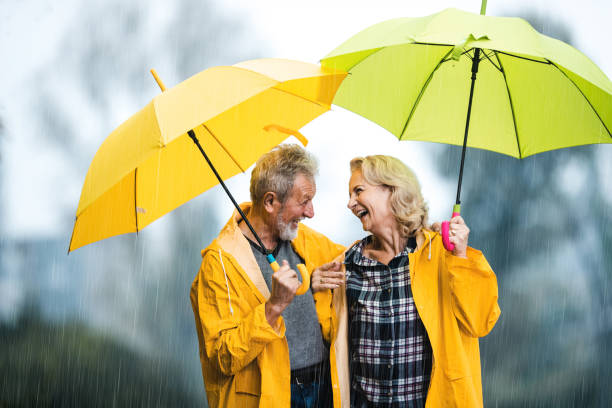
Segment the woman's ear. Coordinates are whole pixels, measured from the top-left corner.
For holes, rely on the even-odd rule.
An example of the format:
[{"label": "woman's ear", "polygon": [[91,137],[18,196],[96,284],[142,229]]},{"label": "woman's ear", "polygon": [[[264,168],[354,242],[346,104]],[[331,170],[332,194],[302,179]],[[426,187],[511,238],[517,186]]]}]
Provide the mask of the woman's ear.
[{"label": "woman's ear", "polygon": [[264,194],[263,201],[263,206],[266,211],[266,212],[270,213],[274,212],[275,208],[275,202],[279,202],[277,198],[276,193],[272,192],[267,192]]}]

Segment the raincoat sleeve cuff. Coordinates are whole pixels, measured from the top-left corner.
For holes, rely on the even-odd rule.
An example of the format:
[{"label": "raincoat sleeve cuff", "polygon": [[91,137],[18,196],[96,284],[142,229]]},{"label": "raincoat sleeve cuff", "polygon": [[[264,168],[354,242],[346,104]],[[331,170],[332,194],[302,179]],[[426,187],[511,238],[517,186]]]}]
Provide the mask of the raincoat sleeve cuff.
[{"label": "raincoat sleeve cuff", "polygon": [[265,310],[265,303],[256,307],[254,311],[254,327],[257,331],[261,333],[262,339],[274,340],[285,336],[286,328],[283,317],[279,316],[274,326],[270,325],[266,317]]},{"label": "raincoat sleeve cuff", "polygon": [[467,258],[461,258],[451,254],[447,254],[447,264],[450,277],[450,287],[452,295],[454,314],[465,331],[473,337],[482,337],[488,334],[495,324],[500,314],[500,309],[498,303],[498,289],[496,276],[481,251],[468,247]]},{"label": "raincoat sleeve cuff", "polygon": [[479,268],[484,260],[488,269],[491,269],[481,251],[468,246],[466,250],[466,258],[461,257],[453,255],[452,252],[447,252],[447,263],[449,267],[455,266],[465,268]]}]

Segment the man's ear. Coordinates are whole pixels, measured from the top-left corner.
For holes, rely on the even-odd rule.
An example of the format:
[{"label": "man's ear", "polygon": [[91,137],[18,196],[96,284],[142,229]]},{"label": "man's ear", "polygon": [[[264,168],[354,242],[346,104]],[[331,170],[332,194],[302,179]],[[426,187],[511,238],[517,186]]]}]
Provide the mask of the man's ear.
[{"label": "man's ear", "polygon": [[275,207],[279,202],[276,193],[272,192],[267,192],[264,194],[263,201],[263,206],[265,210],[269,213],[270,213],[274,212],[275,208]]}]

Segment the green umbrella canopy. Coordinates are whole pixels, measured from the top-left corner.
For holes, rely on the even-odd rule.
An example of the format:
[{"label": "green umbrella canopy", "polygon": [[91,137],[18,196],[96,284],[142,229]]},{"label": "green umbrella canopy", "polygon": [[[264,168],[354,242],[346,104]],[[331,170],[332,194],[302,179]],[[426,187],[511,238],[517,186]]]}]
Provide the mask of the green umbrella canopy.
[{"label": "green umbrella canopy", "polygon": [[448,9],[436,14],[420,18],[399,18],[379,23],[358,33],[322,59],[322,65],[350,72],[334,98],[334,103],[369,119],[390,131],[401,140],[417,140],[462,145],[470,92],[472,61],[475,47],[482,49],[474,93],[467,145],[521,158],[545,151],[573,146],[598,143],[612,143],[612,83],[591,60],[569,45],[539,33],[522,19],[478,15],[454,9]]}]

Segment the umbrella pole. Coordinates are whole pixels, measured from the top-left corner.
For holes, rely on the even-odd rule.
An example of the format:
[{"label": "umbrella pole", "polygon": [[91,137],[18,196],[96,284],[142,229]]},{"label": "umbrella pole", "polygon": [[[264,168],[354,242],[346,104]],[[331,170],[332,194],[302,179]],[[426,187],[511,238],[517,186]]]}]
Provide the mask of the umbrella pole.
[{"label": "umbrella pole", "polygon": [[[223,188],[229,197],[242,218],[265,253],[268,261],[273,271],[276,272],[280,269],[280,266],[271,252],[267,249],[242,210],[227,187],[201,146],[193,130],[189,130],[188,135],[196,145]],[[310,274],[304,264],[297,264],[296,266],[302,278],[302,282],[296,291],[296,295],[303,295],[310,287]]]},{"label": "umbrella pole", "polygon": [[[257,234],[238,204],[213,165],[201,146],[193,130],[189,130],[188,135],[196,145],[213,172],[214,174],[229,197],[237,210],[256,239],[258,243],[268,256],[269,258],[271,255]],[[165,86],[154,69],[150,70],[163,93],[166,89]]]},{"label": "umbrella pole", "polygon": [[[223,188],[229,197],[242,218],[265,253],[268,261],[271,267],[274,272],[278,271],[280,267],[273,254],[267,249],[236,201],[201,146],[192,128],[188,131],[188,135],[196,145]],[[304,264],[298,264],[296,266],[302,278],[302,283],[299,287],[296,292],[297,295],[302,295],[310,288],[310,275]],[[166,88],[154,69],[150,69],[152,74],[163,92]],[[307,141],[298,131],[297,134],[291,133],[306,145]],[[278,130],[285,132],[287,129],[282,128]],[[211,134],[214,138],[214,134],[207,129]]]},{"label": "umbrella pole", "polygon": [[227,187],[203,149],[193,130],[189,130],[188,133],[189,136],[196,145],[221,185],[227,194],[242,218],[256,239],[258,243],[265,252],[269,255],[269,252],[256,232],[250,223],[248,219],[240,207]]},{"label": "umbrella pole", "polygon": [[468,106],[462,152],[458,184],[456,200],[456,206],[460,206],[460,196],[466,150],[472,104],[474,89],[480,58],[480,48],[475,48],[474,56],[472,62],[472,68],[471,85]]},{"label": "umbrella pole", "polygon": [[[465,129],[462,151],[458,183],[456,201],[453,210],[452,217],[460,215],[460,197],[464,165],[466,152],[469,127],[471,112],[474,89],[480,58],[480,54],[481,50],[479,48],[475,48],[474,56],[472,60],[472,69],[471,84]],[[450,240],[449,236],[450,230],[450,225],[449,221],[443,221],[441,224],[441,232],[444,246],[447,250],[452,251],[454,250],[454,244]]]}]

